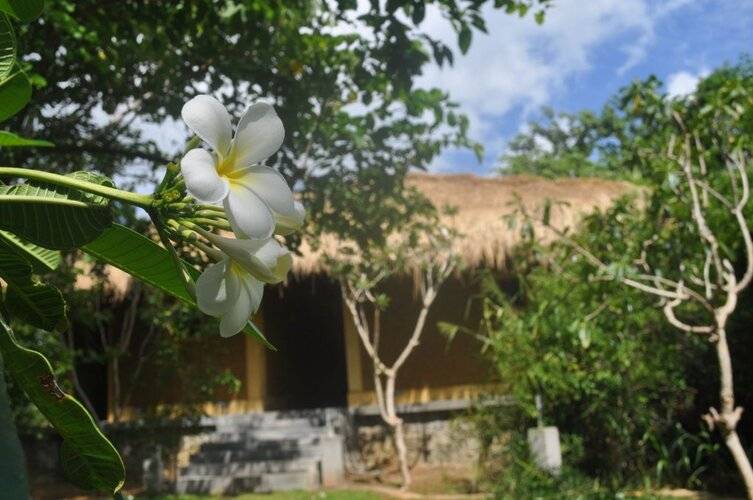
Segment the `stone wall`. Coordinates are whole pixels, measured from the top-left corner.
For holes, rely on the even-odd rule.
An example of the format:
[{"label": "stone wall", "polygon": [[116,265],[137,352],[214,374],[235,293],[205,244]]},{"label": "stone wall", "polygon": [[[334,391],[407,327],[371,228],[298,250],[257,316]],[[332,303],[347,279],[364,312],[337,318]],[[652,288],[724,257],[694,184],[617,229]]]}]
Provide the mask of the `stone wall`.
[{"label": "stone wall", "polygon": [[[404,415],[407,446],[409,451],[409,459],[412,465],[475,466],[479,459],[480,445],[472,425],[456,412],[440,411],[419,412]],[[374,473],[396,465],[396,455],[389,428],[376,415],[366,415],[350,414],[346,440],[347,447],[346,456],[347,471],[354,475]]]}]

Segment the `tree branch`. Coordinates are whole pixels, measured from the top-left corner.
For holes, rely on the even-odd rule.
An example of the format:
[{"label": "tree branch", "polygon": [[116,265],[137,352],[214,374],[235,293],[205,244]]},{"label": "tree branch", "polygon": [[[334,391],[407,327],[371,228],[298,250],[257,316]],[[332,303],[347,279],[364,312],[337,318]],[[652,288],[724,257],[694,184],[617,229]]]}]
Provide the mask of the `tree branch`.
[{"label": "tree branch", "polygon": [[172,161],[159,153],[153,153],[120,147],[90,144],[59,144],[47,150],[62,154],[75,153],[101,154],[132,159],[141,159],[150,161],[154,163],[165,164]]}]

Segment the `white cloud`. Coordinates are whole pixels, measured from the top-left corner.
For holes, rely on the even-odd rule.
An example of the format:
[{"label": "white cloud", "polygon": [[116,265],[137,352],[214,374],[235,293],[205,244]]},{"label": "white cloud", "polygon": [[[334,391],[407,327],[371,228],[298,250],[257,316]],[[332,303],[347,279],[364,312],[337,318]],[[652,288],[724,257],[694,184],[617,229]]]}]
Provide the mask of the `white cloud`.
[{"label": "white cloud", "polygon": [[687,71],[679,71],[668,76],[666,85],[668,93],[670,97],[680,97],[685,96],[694,92],[700,79],[704,77],[708,74],[708,70],[702,70],[697,73],[691,73]]},{"label": "white cloud", "polygon": [[[521,19],[487,6],[483,13],[489,31],[486,35],[476,32],[468,54],[457,56],[453,67],[440,68],[433,66],[426,71],[419,82],[423,86],[437,86],[450,92],[451,97],[460,103],[463,111],[471,117],[471,134],[486,145],[487,165],[497,157],[505,146],[499,146],[497,124],[504,115],[514,109],[522,109],[524,116],[550,102],[574,76],[590,71],[595,51],[608,42],[628,37],[631,43],[621,48],[625,60],[617,72],[624,72],[642,61],[655,38],[654,27],[660,19],[690,0],[674,0],[657,6],[650,0],[603,0],[587,3],[580,0],[560,0],[550,9],[543,25],[536,25],[531,16]],[[427,11],[427,32],[456,47],[456,35],[437,10]]]},{"label": "white cloud", "polygon": [[648,4],[644,2],[636,2],[634,15],[639,27],[640,33],[634,44],[623,48],[628,56],[623,64],[618,70],[618,74],[623,74],[634,67],[645,59],[648,49],[656,41],[655,28],[657,22],[674,11],[690,3],[692,0],[670,0],[663,3],[660,3],[651,10],[653,4]]}]

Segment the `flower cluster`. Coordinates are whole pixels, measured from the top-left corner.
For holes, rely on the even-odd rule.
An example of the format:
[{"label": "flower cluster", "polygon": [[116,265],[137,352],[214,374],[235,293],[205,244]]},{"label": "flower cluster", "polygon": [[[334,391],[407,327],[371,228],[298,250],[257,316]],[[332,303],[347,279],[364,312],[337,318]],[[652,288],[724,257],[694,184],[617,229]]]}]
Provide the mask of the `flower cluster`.
[{"label": "flower cluster", "polygon": [[195,199],[223,211],[235,238],[225,237],[199,227],[194,228],[211,246],[211,254],[217,262],[207,267],[196,282],[196,297],[199,308],[206,314],[221,318],[220,333],[225,337],[235,335],[245,327],[249,318],[260,307],[264,283],[277,283],[283,281],[292,264],[290,252],[273,236],[287,234],[301,227],[305,213],[301,204],[295,201],[291,190],[282,174],[262,163],[280,149],[284,138],[284,126],[272,106],[265,103],[253,103],[245,111],[233,133],[230,115],[221,103],[211,96],[200,95],[187,102],[182,109],[182,118],[191,130],[212,149],[197,148],[189,150],[181,160],[180,168],[187,193]]}]

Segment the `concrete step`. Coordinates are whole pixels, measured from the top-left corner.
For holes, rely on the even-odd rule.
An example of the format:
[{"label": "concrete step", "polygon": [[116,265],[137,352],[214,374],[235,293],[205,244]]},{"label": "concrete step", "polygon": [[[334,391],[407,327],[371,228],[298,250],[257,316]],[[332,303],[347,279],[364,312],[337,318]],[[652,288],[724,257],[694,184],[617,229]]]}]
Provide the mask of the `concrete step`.
[{"label": "concrete step", "polygon": [[264,429],[275,430],[311,429],[312,430],[326,428],[327,426],[325,421],[301,419],[282,419],[256,420],[251,417],[249,422],[239,421],[216,422],[214,425],[217,432],[240,432],[246,430]]},{"label": "concrete step", "polygon": [[200,454],[210,454],[218,452],[235,452],[242,451],[263,453],[280,451],[281,452],[294,454],[302,450],[313,451],[321,445],[322,438],[318,436],[309,436],[309,437],[294,439],[281,439],[259,440],[252,439],[241,441],[229,441],[213,440],[202,443],[197,453]]},{"label": "concrete step", "polygon": [[298,448],[316,446],[320,444],[323,440],[327,438],[328,434],[310,434],[305,436],[293,437],[281,437],[273,434],[261,433],[264,439],[258,439],[255,434],[241,434],[235,437],[239,438],[234,440],[225,439],[229,436],[213,436],[202,444],[201,450],[222,449],[230,450],[237,449],[251,449],[274,448],[294,449]]},{"label": "concrete step", "polygon": [[199,451],[189,458],[191,464],[225,463],[242,462],[249,462],[271,460],[291,460],[303,458],[315,458],[318,454],[318,448],[308,447],[294,449],[290,449],[269,447],[270,448],[228,450],[220,449]]},{"label": "concrete step", "polygon": [[222,441],[233,442],[251,440],[275,440],[298,439],[333,434],[332,428],[324,427],[291,427],[287,428],[263,428],[255,429],[243,428],[232,430],[227,430],[223,429],[212,432],[211,437],[212,442]]},{"label": "concrete step", "polygon": [[236,415],[229,415],[212,418],[207,420],[206,424],[216,425],[219,428],[226,426],[264,427],[304,425],[315,427],[320,427],[326,425],[328,413],[320,410],[304,410],[293,412],[270,412]]},{"label": "concrete step", "polygon": [[185,467],[180,469],[180,476],[247,476],[262,473],[295,472],[299,471],[318,470],[320,459],[310,457],[290,460],[263,460],[248,462],[214,463],[193,463]]},{"label": "concrete step", "polygon": [[265,492],[300,489],[305,490],[315,489],[326,483],[333,484],[342,476],[342,437],[335,434],[342,425],[342,411],[329,409],[286,412],[271,412],[217,417],[202,419],[202,424],[214,430],[203,434],[200,447],[190,456],[188,465],[179,469],[175,492],[181,494],[189,493],[219,495],[228,495],[246,492]]},{"label": "concrete step", "polygon": [[319,471],[313,468],[305,471],[284,472],[242,475],[236,475],[220,477],[208,475],[188,475],[179,477],[176,484],[176,493],[181,494],[231,495],[246,492],[265,492],[291,490],[304,490],[317,488],[319,484]]}]

